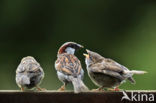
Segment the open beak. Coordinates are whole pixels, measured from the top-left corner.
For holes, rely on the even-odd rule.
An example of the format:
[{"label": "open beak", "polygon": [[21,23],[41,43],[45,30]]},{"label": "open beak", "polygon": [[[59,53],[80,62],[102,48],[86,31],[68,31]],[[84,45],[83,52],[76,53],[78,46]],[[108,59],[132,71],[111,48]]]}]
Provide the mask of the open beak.
[{"label": "open beak", "polygon": [[89,58],[89,55],[84,53],[82,54],[87,58]]},{"label": "open beak", "polygon": [[91,51],[87,49],[86,48],[86,52],[89,53]]},{"label": "open beak", "polygon": [[83,48],[85,47],[81,45],[81,48]]}]

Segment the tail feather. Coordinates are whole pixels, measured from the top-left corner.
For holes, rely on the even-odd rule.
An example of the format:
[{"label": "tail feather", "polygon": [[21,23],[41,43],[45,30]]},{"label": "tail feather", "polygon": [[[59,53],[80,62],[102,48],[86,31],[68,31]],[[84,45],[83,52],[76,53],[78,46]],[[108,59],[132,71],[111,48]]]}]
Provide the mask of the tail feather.
[{"label": "tail feather", "polygon": [[89,90],[87,86],[86,88],[86,86],[81,79],[77,78],[74,78],[73,76],[72,80],[71,80],[74,87],[74,92],[76,93],[85,92]]},{"label": "tail feather", "polygon": [[133,84],[137,83],[136,82],[133,78],[133,76],[132,78],[133,74],[144,74],[148,72],[144,71],[134,70],[129,71],[128,69],[126,72],[125,70],[125,73],[128,78],[127,79]]},{"label": "tail feather", "polygon": [[137,74],[144,74],[148,72],[144,71],[140,71],[136,70],[132,70],[130,71],[126,71],[126,73]]},{"label": "tail feather", "polygon": [[136,82],[133,77],[128,77],[130,78],[126,78],[133,84],[136,84]]}]

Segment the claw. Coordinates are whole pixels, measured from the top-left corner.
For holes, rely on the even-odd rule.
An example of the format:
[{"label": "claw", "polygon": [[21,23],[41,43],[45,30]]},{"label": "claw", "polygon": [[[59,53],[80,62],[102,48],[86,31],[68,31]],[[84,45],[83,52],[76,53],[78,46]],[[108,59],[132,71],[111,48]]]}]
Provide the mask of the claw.
[{"label": "claw", "polygon": [[45,88],[41,88],[37,86],[36,85],[36,89],[39,91],[46,91],[46,89]]},{"label": "claw", "polygon": [[102,86],[101,88],[100,86],[100,88],[90,90],[93,91],[97,92],[100,91],[104,91]]},{"label": "claw", "polygon": [[120,90],[117,86],[116,88],[115,86],[114,91],[120,91]]},{"label": "claw", "polygon": [[21,87],[21,91],[24,91],[24,89],[25,88]]},{"label": "claw", "polygon": [[112,91],[119,91],[121,90],[117,87],[113,88],[115,89],[110,88],[107,90]]},{"label": "claw", "polygon": [[58,90],[59,91],[64,91],[65,89],[65,85],[61,86]]}]

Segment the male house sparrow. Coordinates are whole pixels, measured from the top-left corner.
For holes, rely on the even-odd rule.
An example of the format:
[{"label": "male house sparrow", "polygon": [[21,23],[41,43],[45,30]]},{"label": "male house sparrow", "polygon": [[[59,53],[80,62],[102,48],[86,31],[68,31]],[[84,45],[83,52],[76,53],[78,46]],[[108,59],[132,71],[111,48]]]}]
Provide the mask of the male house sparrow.
[{"label": "male house sparrow", "polygon": [[25,57],[21,60],[21,62],[18,67],[16,71],[16,82],[17,84],[21,89],[23,92],[25,88],[27,89],[31,89],[35,87],[39,90],[41,91],[42,90],[39,86],[39,85],[41,81],[44,77],[44,73],[43,70],[40,65],[33,57],[29,56]]},{"label": "male house sparrow", "polygon": [[63,82],[65,84],[58,90],[62,91],[65,90],[65,85],[66,87],[67,83],[72,83],[74,87],[74,92],[76,93],[88,91],[88,89],[85,85],[82,80],[83,78],[84,72],[81,66],[81,64],[78,58],[74,55],[75,51],[81,48],[83,48],[83,46],[81,46],[81,45],[74,42],[67,42],[65,43],[59,48],[57,56],[57,59],[55,63],[55,66],[59,80]]},{"label": "male house sparrow", "polygon": [[98,90],[102,90],[104,88],[116,88],[113,90],[117,91],[119,90],[118,87],[121,83],[127,79],[132,83],[135,83],[135,80],[132,78],[133,74],[142,74],[146,73],[145,71],[141,71],[133,70],[130,71],[129,69],[122,65],[121,65],[113,60],[108,58],[103,57],[97,53],[95,52],[89,51],[91,50],[86,50],[88,54],[84,54],[85,58],[86,56],[85,60],[87,68],[88,74],[91,79],[96,85],[100,87],[99,89],[98,87]]}]

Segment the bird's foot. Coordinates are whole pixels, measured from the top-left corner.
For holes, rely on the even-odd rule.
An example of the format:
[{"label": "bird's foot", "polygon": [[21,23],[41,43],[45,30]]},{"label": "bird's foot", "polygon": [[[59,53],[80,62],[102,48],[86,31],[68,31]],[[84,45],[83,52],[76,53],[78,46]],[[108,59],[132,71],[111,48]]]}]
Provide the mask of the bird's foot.
[{"label": "bird's foot", "polygon": [[21,87],[21,91],[24,91],[24,89],[25,88]]},{"label": "bird's foot", "polygon": [[120,91],[120,90],[117,86],[115,89],[114,87],[114,91]]},{"label": "bird's foot", "polygon": [[90,90],[94,92],[99,92],[106,91],[104,89],[100,87],[100,88]]},{"label": "bird's foot", "polygon": [[39,91],[46,91],[46,89],[44,88],[37,87],[35,88]]},{"label": "bird's foot", "polygon": [[113,88],[115,89],[109,88],[108,91],[119,91],[121,90],[117,87]]},{"label": "bird's foot", "polygon": [[65,86],[64,85],[62,86],[57,90],[60,91],[65,91]]}]

